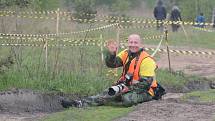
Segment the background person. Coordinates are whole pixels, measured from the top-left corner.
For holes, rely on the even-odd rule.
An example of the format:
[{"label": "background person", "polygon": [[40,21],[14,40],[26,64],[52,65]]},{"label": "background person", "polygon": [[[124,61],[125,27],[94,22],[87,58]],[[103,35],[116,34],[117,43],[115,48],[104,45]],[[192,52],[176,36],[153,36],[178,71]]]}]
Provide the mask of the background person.
[{"label": "background person", "polygon": [[[153,12],[155,18],[157,22],[157,30],[161,30],[162,32],[163,28],[163,20],[165,20],[167,15],[166,8],[164,6],[162,1],[160,0],[158,0],[157,4],[154,9]],[[159,23],[160,22],[162,23]]]},{"label": "background person", "polygon": [[205,18],[203,14],[204,13],[200,13],[196,18],[197,27],[204,28],[205,24]]},{"label": "background person", "polygon": [[182,21],[181,14],[179,9],[178,6],[173,6],[172,10],[171,11],[170,20],[174,23],[172,23],[171,27],[172,25],[172,30],[173,32],[177,32],[179,27],[180,27],[180,25],[173,22],[181,21]]}]

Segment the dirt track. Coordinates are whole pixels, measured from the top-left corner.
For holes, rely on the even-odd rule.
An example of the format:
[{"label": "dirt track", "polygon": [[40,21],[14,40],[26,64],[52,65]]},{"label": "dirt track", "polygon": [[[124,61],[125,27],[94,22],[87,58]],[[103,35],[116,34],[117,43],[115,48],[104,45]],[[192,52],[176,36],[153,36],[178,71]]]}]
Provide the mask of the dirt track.
[{"label": "dirt track", "polygon": [[[192,74],[204,77],[210,77],[208,78],[215,77],[215,60],[215,55],[211,56],[203,55],[190,55],[180,54],[170,53],[170,57],[171,67],[174,71],[181,71],[187,74]],[[167,53],[163,53],[165,54],[159,54],[161,55],[158,60],[157,62],[159,67],[162,68],[168,68],[169,66],[168,62]],[[203,52],[215,52],[215,50],[207,49],[196,48],[184,47],[170,47],[170,49],[183,50],[195,50]],[[151,47],[153,46],[148,46]],[[166,47],[161,47],[164,48]]]},{"label": "dirt track", "polygon": [[175,94],[174,93],[175,97],[170,94],[168,95],[166,95],[166,99],[158,101],[153,101],[140,104],[136,107],[135,111],[134,111],[130,113],[126,116],[122,118],[114,120],[115,121],[213,121],[215,118],[215,104],[201,104],[185,102],[178,101],[177,98],[181,94]]}]

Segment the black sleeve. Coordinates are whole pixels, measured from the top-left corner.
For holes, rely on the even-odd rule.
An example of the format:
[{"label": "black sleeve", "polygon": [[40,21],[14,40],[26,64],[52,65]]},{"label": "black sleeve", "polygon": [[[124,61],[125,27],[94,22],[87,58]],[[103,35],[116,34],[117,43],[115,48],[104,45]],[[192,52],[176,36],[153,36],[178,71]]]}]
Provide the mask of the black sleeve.
[{"label": "black sleeve", "polygon": [[118,57],[116,57],[116,54],[112,55],[111,53],[107,52],[106,55],[105,62],[107,67],[114,68],[120,67],[123,66],[122,60]]},{"label": "black sleeve", "polygon": [[179,11],[179,16],[181,22],[182,20],[181,13]]},{"label": "black sleeve", "polygon": [[157,18],[157,8],[155,6],[153,13],[154,13],[154,17]]},{"label": "black sleeve", "polygon": [[163,7],[164,15],[164,19],[166,19],[167,13],[165,7]]}]

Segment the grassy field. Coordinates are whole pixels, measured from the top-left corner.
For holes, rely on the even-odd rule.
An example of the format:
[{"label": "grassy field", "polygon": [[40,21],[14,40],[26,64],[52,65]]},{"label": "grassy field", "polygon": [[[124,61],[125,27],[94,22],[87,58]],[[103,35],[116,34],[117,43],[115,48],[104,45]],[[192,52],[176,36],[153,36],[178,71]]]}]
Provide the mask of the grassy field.
[{"label": "grassy field", "polygon": [[67,111],[56,113],[47,117],[41,120],[46,121],[93,121],[110,121],[118,117],[125,115],[129,112],[133,110],[133,108],[131,107],[127,108],[119,107],[100,106],[98,107],[90,107],[85,109],[81,109],[73,108],[67,110]]},{"label": "grassy field", "polygon": [[214,103],[215,101],[215,94],[214,96],[215,90],[209,90],[207,91],[196,91],[189,93],[188,92],[185,96],[184,95],[182,99],[186,100],[193,99],[197,102],[208,103]]}]

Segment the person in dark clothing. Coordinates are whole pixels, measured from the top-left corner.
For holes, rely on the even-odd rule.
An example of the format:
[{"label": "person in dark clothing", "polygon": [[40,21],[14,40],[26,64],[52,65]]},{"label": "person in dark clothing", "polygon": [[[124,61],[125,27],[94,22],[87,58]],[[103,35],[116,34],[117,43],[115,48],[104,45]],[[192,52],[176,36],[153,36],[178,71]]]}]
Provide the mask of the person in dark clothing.
[{"label": "person in dark clothing", "polygon": [[179,27],[180,27],[179,23],[178,25],[177,22],[182,20],[180,11],[178,7],[177,6],[173,6],[170,17],[170,19],[173,23],[172,24],[172,30],[173,32],[177,32]]},{"label": "person in dark clothing", "polygon": [[163,20],[165,20],[167,15],[166,10],[167,9],[163,6],[163,2],[160,0],[157,2],[157,4],[154,9],[153,14],[154,12],[154,16],[157,22],[157,30],[160,30],[158,29],[163,30]]}]

